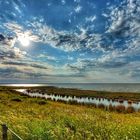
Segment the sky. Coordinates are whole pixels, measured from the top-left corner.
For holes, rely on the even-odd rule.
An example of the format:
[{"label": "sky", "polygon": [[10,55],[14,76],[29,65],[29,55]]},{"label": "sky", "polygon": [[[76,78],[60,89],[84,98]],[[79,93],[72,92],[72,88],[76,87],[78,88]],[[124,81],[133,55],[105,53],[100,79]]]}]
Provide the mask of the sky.
[{"label": "sky", "polygon": [[0,83],[139,83],[140,81],[140,0],[0,0]]}]

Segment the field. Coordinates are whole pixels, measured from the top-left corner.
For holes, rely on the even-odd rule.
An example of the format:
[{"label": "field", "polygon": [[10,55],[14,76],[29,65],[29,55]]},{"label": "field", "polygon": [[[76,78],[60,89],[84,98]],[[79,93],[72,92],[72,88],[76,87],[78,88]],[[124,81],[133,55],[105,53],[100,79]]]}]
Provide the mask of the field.
[{"label": "field", "polygon": [[[9,128],[10,128],[14,131],[21,137],[25,140],[140,140],[140,113],[138,112],[127,114],[129,113],[124,113],[110,112],[102,110],[97,108],[80,105],[71,105],[58,102],[48,101],[44,99],[36,98],[31,98],[27,96],[19,94],[8,88],[0,88],[0,121],[7,124]],[[16,140],[16,138],[12,136],[10,132],[8,135],[10,139]],[[133,93],[132,98],[136,99]],[[121,96],[121,94],[118,95]],[[0,134],[1,136],[1,131]]]}]

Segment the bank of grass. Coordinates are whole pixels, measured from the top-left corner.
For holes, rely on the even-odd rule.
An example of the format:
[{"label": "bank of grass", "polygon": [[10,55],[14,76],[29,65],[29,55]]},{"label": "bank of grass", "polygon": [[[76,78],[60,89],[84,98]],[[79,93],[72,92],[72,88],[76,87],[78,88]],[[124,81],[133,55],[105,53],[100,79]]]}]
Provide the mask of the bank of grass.
[{"label": "bank of grass", "polygon": [[[96,109],[98,108],[76,105],[72,105],[55,102],[49,101],[43,100],[45,99],[32,98],[22,95],[22,96],[14,91],[10,91],[5,89],[0,91],[0,120],[8,125],[8,127],[15,131],[20,136],[25,140],[140,140],[140,113],[122,114],[114,112],[108,112],[101,109]],[[10,140],[12,138],[9,132],[9,134]],[[13,140],[17,140],[14,137]],[[1,131],[0,134],[1,136]]]}]

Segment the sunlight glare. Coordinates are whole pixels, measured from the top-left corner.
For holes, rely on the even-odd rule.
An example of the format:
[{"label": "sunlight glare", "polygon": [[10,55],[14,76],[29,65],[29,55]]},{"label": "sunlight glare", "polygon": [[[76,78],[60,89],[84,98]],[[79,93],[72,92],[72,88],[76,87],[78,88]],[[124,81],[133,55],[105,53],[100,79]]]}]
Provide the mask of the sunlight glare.
[{"label": "sunlight glare", "polygon": [[25,35],[22,35],[18,37],[19,42],[24,46],[29,46],[30,42],[30,41],[29,37]]}]

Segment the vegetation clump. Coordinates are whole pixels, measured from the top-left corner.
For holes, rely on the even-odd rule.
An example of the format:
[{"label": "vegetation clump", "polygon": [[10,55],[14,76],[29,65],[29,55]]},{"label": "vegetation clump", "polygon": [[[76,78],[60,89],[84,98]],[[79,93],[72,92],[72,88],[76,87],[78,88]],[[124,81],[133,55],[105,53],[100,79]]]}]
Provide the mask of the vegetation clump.
[{"label": "vegetation clump", "polygon": [[130,106],[128,108],[127,106],[126,112],[129,113],[134,113],[135,111],[134,107]]},{"label": "vegetation clump", "polygon": [[119,113],[125,113],[125,106],[121,105],[119,105],[115,107],[115,110]]},{"label": "vegetation clump", "polygon": [[37,102],[39,103],[37,104],[41,105],[45,105],[47,102],[43,100],[41,100]]},{"label": "vegetation clump", "polygon": [[23,101],[19,98],[15,98],[17,97],[13,98],[12,97],[11,101],[20,102],[21,102]]}]

